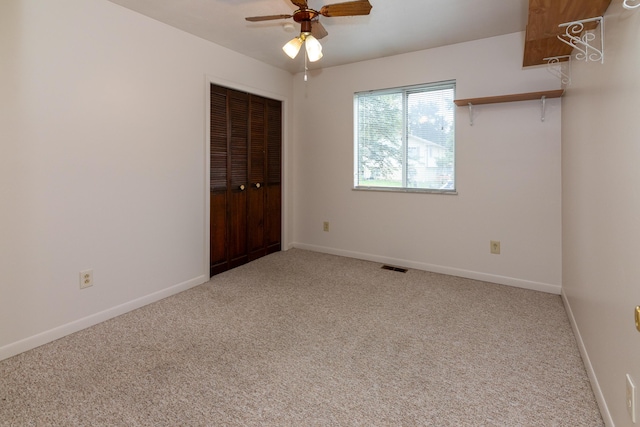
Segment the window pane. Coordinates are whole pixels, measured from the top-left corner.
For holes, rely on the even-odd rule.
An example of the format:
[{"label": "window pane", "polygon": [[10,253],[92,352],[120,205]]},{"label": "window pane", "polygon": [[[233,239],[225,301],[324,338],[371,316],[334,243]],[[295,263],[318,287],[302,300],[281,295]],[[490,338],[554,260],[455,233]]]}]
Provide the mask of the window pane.
[{"label": "window pane", "polygon": [[402,103],[403,97],[402,93],[393,93],[389,94],[364,96],[360,99],[358,105],[358,154],[358,169],[359,185],[374,186],[385,186],[400,187],[402,183],[402,146],[403,124]]},{"label": "window pane", "polygon": [[448,186],[452,188],[454,173],[453,90],[449,89],[408,93],[408,116],[407,120],[408,132],[408,172],[407,187],[416,188],[441,189]]},{"label": "window pane", "polygon": [[355,186],[359,188],[368,188],[372,187],[417,189],[455,192],[455,175],[454,100],[455,82],[437,84],[357,94],[355,98],[356,118],[356,161]]}]

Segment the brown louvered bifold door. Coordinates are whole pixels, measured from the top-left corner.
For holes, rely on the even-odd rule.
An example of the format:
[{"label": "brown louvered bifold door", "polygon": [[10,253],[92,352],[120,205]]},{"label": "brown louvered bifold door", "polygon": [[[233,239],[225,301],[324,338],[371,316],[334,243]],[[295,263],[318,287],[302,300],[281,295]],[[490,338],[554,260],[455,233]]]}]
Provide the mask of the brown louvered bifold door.
[{"label": "brown louvered bifold door", "polygon": [[211,237],[211,276],[281,249],[281,189],[280,177],[281,163],[281,102],[225,88],[211,85]]},{"label": "brown louvered bifold door", "polygon": [[230,138],[229,147],[230,154],[228,163],[230,179],[229,199],[229,226],[230,236],[229,240],[230,262],[230,269],[248,262],[247,243],[247,206],[248,168],[249,94],[229,90],[229,99],[228,106],[229,110]]},{"label": "brown louvered bifold door", "polygon": [[267,161],[265,215],[265,244],[267,253],[273,253],[281,250],[281,169],[282,127],[281,129],[282,117],[281,102],[273,100],[267,100],[267,118],[268,122],[267,135],[266,160]]},{"label": "brown louvered bifold door", "polygon": [[252,260],[260,257],[266,255],[264,219],[265,215],[265,195],[264,186],[265,180],[266,112],[266,100],[260,97],[252,96],[250,106],[250,158],[249,177],[250,184],[248,192],[248,229],[249,259]]},{"label": "brown louvered bifold door", "polygon": [[228,133],[227,110],[227,89],[211,85],[210,116],[210,235],[210,274],[228,269],[228,249],[227,242],[228,238],[227,205],[227,190],[228,184],[227,173]]}]

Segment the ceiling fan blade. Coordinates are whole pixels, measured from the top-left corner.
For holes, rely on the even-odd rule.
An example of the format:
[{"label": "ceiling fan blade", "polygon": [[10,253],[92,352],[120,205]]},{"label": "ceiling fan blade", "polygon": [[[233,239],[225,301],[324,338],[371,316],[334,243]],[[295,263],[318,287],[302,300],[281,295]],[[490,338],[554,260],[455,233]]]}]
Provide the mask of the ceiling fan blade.
[{"label": "ceiling fan blade", "polygon": [[292,17],[292,15],[282,14],[280,15],[256,16],[257,17],[246,17],[245,19],[248,21],[253,22],[257,22],[271,20],[283,19],[287,19]]},{"label": "ceiling fan blade", "polygon": [[326,5],[321,8],[320,13],[324,16],[328,17],[345,16],[368,15],[372,7],[368,0],[359,0],[357,1],[353,1]]},{"label": "ceiling fan blade", "polygon": [[327,36],[329,34],[328,33],[325,28],[318,20],[314,20],[313,22],[312,20],[311,34],[317,39],[321,39]]},{"label": "ceiling fan blade", "polygon": [[292,3],[296,6],[301,9],[308,9],[307,0],[291,0]]}]

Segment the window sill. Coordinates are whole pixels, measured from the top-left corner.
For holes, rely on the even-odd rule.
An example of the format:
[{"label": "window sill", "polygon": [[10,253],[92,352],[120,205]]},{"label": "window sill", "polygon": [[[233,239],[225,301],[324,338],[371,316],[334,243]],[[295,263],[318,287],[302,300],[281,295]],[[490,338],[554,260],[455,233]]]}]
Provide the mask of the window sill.
[{"label": "window sill", "polygon": [[360,186],[356,186],[351,189],[357,191],[370,191],[385,192],[408,193],[438,194],[441,195],[458,195],[458,192],[455,190],[445,190],[431,189],[411,188],[389,187],[378,187]]}]

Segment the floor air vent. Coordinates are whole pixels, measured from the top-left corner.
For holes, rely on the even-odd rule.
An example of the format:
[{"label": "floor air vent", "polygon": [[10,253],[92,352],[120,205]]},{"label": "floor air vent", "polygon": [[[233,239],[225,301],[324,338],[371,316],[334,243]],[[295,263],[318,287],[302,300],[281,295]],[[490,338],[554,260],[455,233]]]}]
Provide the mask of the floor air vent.
[{"label": "floor air vent", "polygon": [[380,268],[387,270],[388,270],[405,273],[409,270],[408,269],[399,267],[396,267],[388,265],[384,265]]}]

